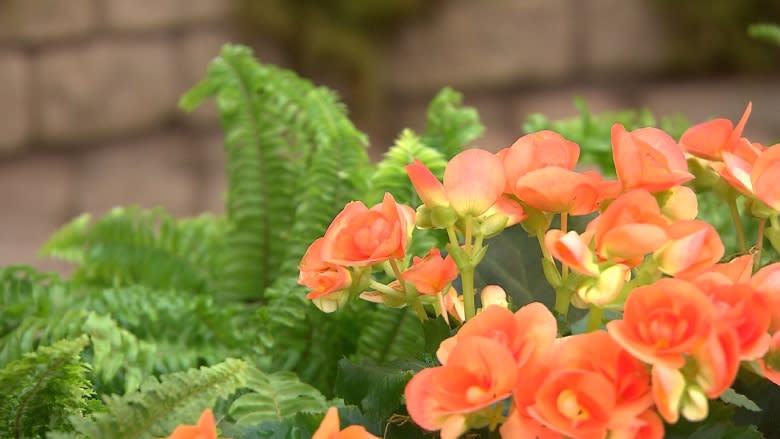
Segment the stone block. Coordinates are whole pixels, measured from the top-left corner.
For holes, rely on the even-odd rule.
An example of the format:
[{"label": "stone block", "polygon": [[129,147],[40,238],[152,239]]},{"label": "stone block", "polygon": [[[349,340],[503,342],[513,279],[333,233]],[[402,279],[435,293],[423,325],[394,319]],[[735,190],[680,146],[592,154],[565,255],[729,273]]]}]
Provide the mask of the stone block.
[{"label": "stone block", "polygon": [[135,0],[131,1],[121,0],[106,0],[106,13],[108,25],[114,29],[134,31],[141,31],[156,30],[195,23],[204,23],[222,21],[229,15],[232,2],[225,0]]},{"label": "stone block", "polygon": [[174,134],[168,134],[111,145],[91,152],[85,156],[81,164],[78,181],[78,197],[76,201],[77,210],[102,215],[115,206],[138,205],[148,208],[162,207],[171,214],[178,216],[187,216],[195,213],[195,169],[197,165],[197,153],[186,137]]},{"label": "stone block", "polygon": [[0,154],[13,152],[21,148],[27,139],[31,128],[30,118],[29,85],[29,63],[22,53],[10,52],[0,52]]},{"label": "stone block", "polygon": [[228,186],[225,168],[225,158],[223,137],[221,132],[215,132],[204,137],[196,144],[200,152],[200,165],[196,183],[198,187],[196,202],[196,212],[225,213],[225,203]]},{"label": "stone block", "polygon": [[442,4],[439,10],[429,20],[404,29],[398,40],[387,48],[385,56],[386,81],[394,91],[411,93],[439,88],[445,85],[461,88],[503,85],[523,81],[556,80],[566,76],[572,67],[573,17],[569,12],[569,0],[509,0],[489,2],[477,2],[469,0],[454,0]]},{"label": "stone block", "polygon": [[97,18],[93,0],[5,0],[0,2],[0,41],[7,40],[35,43],[82,35],[94,29],[97,23]]},{"label": "stone block", "polygon": [[580,59],[588,71],[597,74],[605,74],[611,76],[626,72],[652,72],[662,70],[667,63],[670,49],[670,32],[666,30],[664,21],[656,14],[651,3],[645,0],[589,0],[573,3],[572,7],[581,12],[579,19],[584,21],[580,26],[580,37],[584,40],[578,43],[582,51]]},{"label": "stone block", "polygon": [[71,218],[71,201],[74,190],[74,174],[71,161],[62,157],[36,155],[0,163],[0,242],[0,266],[12,264],[30,264],[40,269],[54,270],[63,273],[66,265],[53,261],[44,261],[36,256],[37,251],[58,228]]},{"label": "stone block", "polygon": [[43,52],[36,63],[41,114],[41,135],[45,142],[55,144],[71,143],[130,132],[159,124],[174,114],[180,88],[176,84],[172,46],[168,40],[144,39],[135,41],[121,40],[102,40],[82,45],[63,47]]}]

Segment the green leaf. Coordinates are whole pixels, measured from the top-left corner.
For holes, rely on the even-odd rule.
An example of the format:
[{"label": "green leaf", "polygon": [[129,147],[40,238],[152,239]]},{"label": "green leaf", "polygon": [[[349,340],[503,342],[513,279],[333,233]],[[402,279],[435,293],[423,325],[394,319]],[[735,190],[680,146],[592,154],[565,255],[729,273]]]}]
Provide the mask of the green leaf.
[{"label": "green leaf", "polygon": [[77,432],[88,438],[99,439],[118,437],[129,439],[158,437],[169,435],[176,426],[183,423],[193,424],[205,408],[213,407],[218,399],[227,397],[244,385],[249,367],[246,362],[234,359],[228,359],[223,362],[210,367],[205,367],[161,376],[159,381],[153,378],[148,379],[138,391],[120,395],[104,396],[105,410],[84,418],[70,417]]},{"label": "green leaf", "polygon": [[336,384],[336,394],[344,398],[345,402],[358,405],[364,414],[374,421],[383,422],[402,406],[402,398],[406,384],[424,364],[394,363],[382,366],[369,362],[356,363],[343,358],[339,363],[339,372]]},{"label": "green leaf", "polygon": [[748,410],[756,412],[760,412],[761,408],[753,401],[746,396],[742,394],[738,393],[732,388],[728,388],[720,397],[722,401],[744,408]]},{"label": "green leaf", "polygon": [[462,95],[453,89],[445,87],[432,100],[428,108],[426,129],[422,137],[422,143],[442,153],[446,160],[450,159],[484,132],[484,128],[480,122],[477,111],[470,107],[462,106]]},{"label": "green leaf", "polygon": [[85,376],[89,366],[81,362],[79,354],[89,344],[86,335],[74,339],[62,340],[50,346],[43,346],[33,353],[27,353],[20,359],[8,364],[0,370],[0,437],[13,438],[41,437],[51,429],[72,430],[68,416],[82,414],[87,408],[86,400],[91,394],[89,383]]},{"label": "green leaf", "polygon": [[359,336],[356,358],[371,360],[380,365],[398,359],[407,359],[422,358],[425,350],[425,337],[422,325],[419,319],[409,307],[400,309],[380,308],[373,312],[369,322]]},{"label": "green leaf", "polygon": [[748,33],[752,38],[780,46],[780,26],[776,24],[760,23],[753,24],[748,27]]},{"label": "green leaf", "polygon": [[288,372],[280,372],[272,374],[266,374],[254,368],[250,368],[247,386],[253,391],[238,397],[231,406],[230,413],[238,424],[255,424],[265,421],[274,420],[281,421],[300,413],[318,413],[323,412],[328,408],[324,397],[318,390],[307,384],[301,382],[295,374]]}]

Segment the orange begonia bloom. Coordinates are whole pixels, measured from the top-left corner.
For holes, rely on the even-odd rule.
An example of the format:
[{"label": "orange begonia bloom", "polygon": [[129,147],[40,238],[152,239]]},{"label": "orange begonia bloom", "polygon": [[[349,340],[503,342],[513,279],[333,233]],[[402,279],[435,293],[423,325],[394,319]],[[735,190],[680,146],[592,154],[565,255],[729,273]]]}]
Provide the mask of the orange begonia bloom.
[{"label": "orange begonia bloom", "polygon": [[590,176],[557,166],[549,166],[528,172],[517,179],[511,193],[530,206],[542,211],[557,213],[568,213],[574,215],[585,215],[597,210],[601,195],[597,182]]},{"label": "orange begonia bloom", "polygon": [[452,207],[459,216],[477,216],[481,215],[494,205],[503,192],[505,180],[503,167],[500,160],[493,154],[487,151],[479,149],[467,149],[453,157],[448,163],[445,169],[443,183],[439,182],[427,167],[418,161],[406,166],[406,170],[418,194],[425,205],[432,209],[438,207]]},{"label": "orange begonia bloom", "polygon": [[606,436],[615,405],[615,388],[601,373],[580,369],[563,369],[552,373],[546,377],[535,393],[535,403],[527,409],[528,414],[542,424],[569,437],[586,438],[602,438]]},{"label": "orange begonia bloom", "polygon": [[312,437],[312,439],[380,439],[376,436],[371,434],[362,426],[353,425],[348,427],[343,430],[340,429],[340,421],[338,411],[335,407],[328,408],[328,410],[319,427]]},{"label": "orange begonia bloom", "polygon": [[216,423],[211,409],[205,409],[202,413],[198,421],[197,425],[179,425],[167,439],[217,439]]},{"label": "orange begonia bloom", "polygon": [[589,242],[593,235],[592,233],[581,235],[574,231],[570,231],[566,233],[557,229],[551,229],[545,235],[544,240],[544,244],[552,256],[579,273],[589,276],[598,276],[599,270],[594,254],[589,247]]},{"label": "orange begonia bloom", "polygon": [[747,284],[734,284],[732,285],[713,285],[703,291],[710,299],[715,306],[716,314],[714,318],[721,324],[727,327],[734,332],[737,338],[739,358],[743,360],[753,360],[762,357],[769,347],[770,336],[768,332],[771,320],[771,310],[768,303],[763,295]]},{"label": "orange begonia bloom", "polygon": [[561,135],[553,131],[545,130],[526,135],[515,141],[513,145],[500,151],[497,155],[502,160],[507,182],[505,192],[512,193],[519,178],[532,171],[550,166],[573,170],[579,157],[580,150],[577,144],[566,139]]},{"label": "orange begonia bloom", "polygon": [[683,280],[666,278],[633,290],[625,303],[623,319],[607,322],[607,328],[610,335],[621,345],[639,359],[653,365],[658,364],[668,368],[678,369],[684,366],[687,356],[707,340],[712,329],[712,317],[715,313],[714,307],[705,295],[693,285]]},{"label": "orange begonia bloom", "polygon": [[737,333],[724,322],[718,322],[707,341],[694,351],[694,356],[698,369],[694,381],[709,398],[715,398],[719,396],[732,385],[736,377],[740,365],[739,351],[740,347]]},{"label": "orange begonia bloom", "polygon": [[391,259],[403,259],[408,239],[408,212],[395,202],[391,194],[386,193],[383,202],[369,209],[361,202],[350,202],[345,207],[336,217],[328,228],[323,239],[321,254],[324,262],[345,266],[368,266]]},{"label": "orange begonia bloom", "polygon": [[593,234],[596,254],[602,259],[608,259],[631,266],[639,264],[646,254],[653,252],[665,244],[668,238],[666,233],[667,221],[661,214],[657,201],[649,192],[642,190],[632,190],[623,194],[613,201],[601,215],[588,224],[586,231]]},{"label": "orange begonia bloom", "polygon": [[405,389],[407,409],[414,422],[423,428],[430,431],[441,430],[442,439],[455,439],[468,429],[467,416],[503,400],[510,396],[517,377],[516,365],[511,352],[502,344],[490,338],[475,336],[460,340],[449,355],[447,363],[443,366],[425,369],[419,372],[410,380]]},{"label": "orange begonia bloom", "polygon": [[687,152],[695,156],[709,160],[720,160],[724,151],[729,151],[733,143],[737,141],[741,138],[743,130],[751,111],[752,105],[749,102],[741,118],[736,127],[734,127],[731,121],[727,119],[720,118],[692,126],[685,131],[680,140],[681,147]]},{"label": "orange begonia bloom", "polygon": [[614,124],[611,131],[613,150],[613,158],[617,174],[620,181],[625,189],[640,188],[653,192],[659,192],[681,184],[694,178],[688,171],[687,163],[682,150],[673,138],[660,129],[654,128],[640,128],[628,133],[622,124]]},{"label": "orange begonia bloom", "polygon": [[443,259],[438,248],[432,248],[424,258],[414,257],[412,264],[408,269],[401,274],[402,279],[413,284],[419,293],[431,295],[438,294],[458,276],[458,269],[450,254]]},{"label": "orange begonia bloom", "polygon": [[773,334],[780,331],[780,263],[774,263],[764,267],[754,274],[750,281],[750,283],[764,298],[771,312],[771,322],[768,331]]},{"label": "orange begonia bloom", "polygon": [[614,429],[610,430],[609,439],[663,439],[665,432],[663,423],[655,410],[649,409],[637,417],[635,421],[630,424],[623,426],[618,429]]},{"label": "orange begonia bloom", "polygon": [[320,298],[350,287],[351,281],[351,277],[349,271],[345,268],[338,265],[327,263],[322,259],[322,250],[323,238],[317,238],[310,246],[307,250],[299,265],[300,273],[298,283],[312,289],[307,295],[307,298],[312,299]]},{"label": "orange begonia bloom", "polygon": [[720,260],[724,253],[724,247],[719,234],[713,226],[701,220],[677,221],[666,229],[670,240],[653,254],[660,270],[666,274],[679,276],[685,278],[702,272],[713,266]]},{"label": "orange begonia bloom", "polygon": [[486,307],[478,314],[463,325],[456,335],[442,342],[437,352],[437,357],[442,364],[448,364],[451,353],[463,340],[475,337],[482,337],[489,338],[505,346],[511,353],[517,364],[519,370],[529,373],[541,362],[555,339],[557,332],[557,323],[554,317],[543,304],[535,302],[524,306],[514,313],[503,307],[496,305]]},{"label": "orange begonia bloom", "polygon": [[712,286],[717,285],[729,285],[737,283],[746,283],[750,282],[754,260],[753,255],[747,254],[735,258],[725,263],[716,264],[692,278],[688,279],[703,291],[705,291]]},{"label": "orange begonia bloom", "polygon": [[652,367],[652,391],[653,397],[656,407],[664,420],[670,423],[676,423],[679,418],[680,409],[685,395],[686,385],[685,376],[676,368],[671,368],[660,365],[657,365]]}]

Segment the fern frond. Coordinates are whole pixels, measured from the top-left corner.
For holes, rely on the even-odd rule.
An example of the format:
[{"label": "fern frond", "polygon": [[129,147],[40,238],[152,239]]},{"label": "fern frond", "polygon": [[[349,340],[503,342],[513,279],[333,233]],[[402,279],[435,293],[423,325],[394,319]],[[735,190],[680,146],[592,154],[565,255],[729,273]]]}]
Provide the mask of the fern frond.
[{"label": "fern frond", "polygon": [[43,437],[49,430],[58,429],[66,431],[71,429],[68,416],[82,414],[86,408],[86,400],[91,394],[89,382],[86,378],[87,365],[81,362],[79,354],[85,348],[89,341],[85,335],[74,339],[60,341],[50,346],[43,346],[33,353],[29,353],[0,369],[0,437],[13,438]]},{"label": "fern frond", "polygon": [[379,202],[385,192],[390,192],[398,202],[415,206],[419,204],[419,198],[406,173],[405,167],[418,159],[429,168],[437,177],[441,178],[447,163],[447,159],[442,152],[424,145],[412,130],[404,129],[393,146],[385,154],[384,159],[377,164],[376,171],[371,179],[372,194],[369,198],[372,203]]},{"label": "fern frond", "polygon": [[166,436],[185,419],[195,419],[206,408],[213,407],[218,398],[227,397],[243,386],[247,378],[248,366],[243,360],[229,359],[214,366],[163,375],[160,379],[150,378],[142,385],[139,391],[128,393],[122,396],[113,395],[105,397],[105,411],[94,413],[85,418],[71,418],[75,430],[84,437],[96,439],[113,438],[133,439]]},{"label": "fern frond", "polygon": [[151,373],[155,360],[155,345],[139,340],[130,332],[118,326],[116,322],[108,316],[81,310],[69,310],[53,316],[27,318],[15,329],[0,339],[0,365],[7,364],[34,350],[39,346],[56,342],[60,340],[87,335],[90,343],[86,356],[91,365],[96,387],[106,390],[126,391],[137,388],[143,378]]},{"label": "fern frond", "polygon": [[78,217],[58,231],[45,245],[40,252],[44,255],[61,258],[79,264],[73,275],[74,281],[93,286],[108,286],[141,284],[156,288],[169,288],[196,292],[208,290],[212,274],[210,270],[213,255],[223,232],[221,223],[209,215],[187,220],[177,220],[159,209],[147,210],[130,207],[126,208],[116,208],[93,224],[89,225],[89,216]]},{"label": "fern frond", "polygon": [[263,291],[277,279],[290,275],[309,243],[320,234],[345,202],[355,198],[365,184],[365,170],[368,166],[365,135],[356,130],[346,117],[344,108],[330,91],[316,87],[288,71],[256,63],[249,48],[227,45],[209,67],[207,77],[181,100],[181,107],[191,110],[206,98],[216,96],[226,139],[227,170],[229,185],[227,205],[229,228],[223,253],[220,259],[220,295],[245,300],[262,298]]},{"label": "fern frond", "polygon": [[462,95],[453,89],[446,87],[439,92],[430,103],[428,108],[426,129],[422,137],[422,143],[442,153],[448,161],[455,155],[474,140],[482,135],[484,128],[480,121],[478,113],[474,108],[462,106]]},{"label": "fern frond", "polygon": [[25,266],[7,266],[0,269],[0,338],[18,326],[26,317],[49,315],[52,309],[62,307],[69,299],[69,285],[61,280],[57,274],[49,273],[41,273],[31,267]]},{"label": "fern frond", "polygon": [[369,359],[379,365],[398,359],[410,359],[423,357],[425,347],[425,335],[420,321],[408,307],[400,309],[379,308],[374,311],[369,322],[360,334],[357,347],[356,358],[361,359]]},{"label": "fern frond", "polygon": [[251,368],[248,376],[247,385],[252,391],[237,398],[232,404],[230,410],[230,415],[236,419],[237,424],[254,424],[271,420],[283,420],[299,413],[321,413],[327,409],[327,403],[324,396],[315,388],[307,384],[301,382],[295,374],[287,372],[280,372],[272,374],[266,374],[255,368]]}]

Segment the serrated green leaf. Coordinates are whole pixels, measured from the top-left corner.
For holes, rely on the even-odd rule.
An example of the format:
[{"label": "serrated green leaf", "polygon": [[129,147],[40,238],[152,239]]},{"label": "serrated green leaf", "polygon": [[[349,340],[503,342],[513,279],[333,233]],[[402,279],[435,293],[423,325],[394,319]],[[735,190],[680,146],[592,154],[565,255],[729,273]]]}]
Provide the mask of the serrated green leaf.
[{"label": "serrated green leaf", "polygon": [[406,384],[421,366],[408,363],[399,363],[382,366],[369,362],[356,363],[343,358],[339,363],[339,372],[336,384],[336,393],[344,398],[345,402],[358,405],[366,416],[376,422],[383,422],[401,406],[403,393]]},{"label": "serrated green leaf", "polygon": [[744,408],[748,410],[756,412],[760,412],[761,408],[753,401],[746,396],[742,394],[738,393],[732,388],[728,388],[720,397],[722,401]]},{"label": "serrated green leaf", "polygon": [[326,410],[327,404],[323,395],[310,385],[301,382],[295,374],[288,372],[280,372],[272,374],[266,374],[256,368],[252,368],[249,375],[247,386],[252,392],[241,396],[232,403],[230,413],[239,425],[256,424],[266,421],[281,421],[291,417],[298,413],[319,413]]},{"label": "serrated green leaf", "polygon": [[427,113],[427,123],[425,131],[422,137],[422,143],[442,153],[446,160],[450,159],[482,134],[484,130],[476,110],[470,107],[462,106],[462,95],[453,89],[445,87],[435,96],[429,105]]}]

